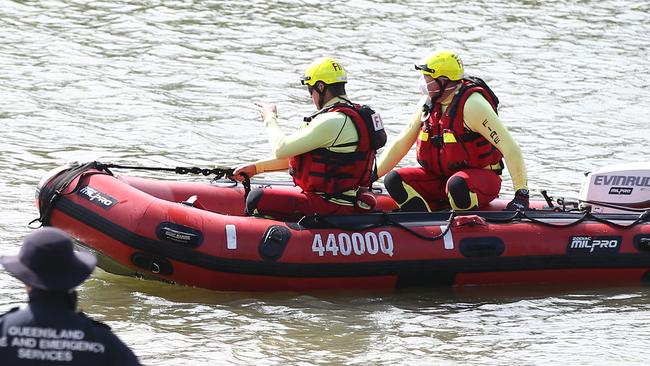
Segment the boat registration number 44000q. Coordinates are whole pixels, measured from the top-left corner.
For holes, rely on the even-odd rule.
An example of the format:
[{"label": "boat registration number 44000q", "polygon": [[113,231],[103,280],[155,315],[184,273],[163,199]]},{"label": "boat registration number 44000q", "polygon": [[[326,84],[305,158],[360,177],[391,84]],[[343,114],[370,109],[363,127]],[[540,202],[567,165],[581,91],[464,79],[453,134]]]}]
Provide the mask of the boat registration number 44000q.
[{"label": "boat registration number 44000q", "polygon": [[335,256],[339,255],[348,256],[353,254],[358,256],[366,254],[375,255],[384,255],[393,256],[394,252],[394,242],[391,233],[387,231],[379,231],[378,233],[372,232],[361,233],[357,232],[351,233],[331,233],[322,235],[318,233],[314,235],[312,246],[312,251],[320,256],[330,255]]}]

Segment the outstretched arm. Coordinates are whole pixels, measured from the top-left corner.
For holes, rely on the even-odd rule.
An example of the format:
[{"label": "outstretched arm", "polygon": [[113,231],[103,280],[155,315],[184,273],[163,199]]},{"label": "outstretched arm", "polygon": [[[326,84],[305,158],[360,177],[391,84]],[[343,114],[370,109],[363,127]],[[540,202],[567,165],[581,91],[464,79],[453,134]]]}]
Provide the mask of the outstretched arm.
[{"label": "outstretched arm", "polygon": [[[333,146],[340,136],[343,128],[349,118],[345,114],[338,112],[332,112],[317,116],[309,124],[287,136],[280,129],[277,122],[277,117],[271,118],[265,120],[266,128],[273,155],[278,159],[287,159],[320,148]],[[347,123],[353,124],[351,120]]]},{"label": "outstretched arm", "polygon": [[347,117],[342,113],[328,113],[318,116],[308,125],[290,135],[286,136],[279,127],[275,104],[256,103],[260,108],[260,113],[263,120],[274,157],[262,159],[253,163],[241,165],[235,169],[234,175],[239,177],[243,173],[250,177],[256,174],[267,172],[284,170],[288,168],[290,158],[319,148],[332,146],[346,122]]}]

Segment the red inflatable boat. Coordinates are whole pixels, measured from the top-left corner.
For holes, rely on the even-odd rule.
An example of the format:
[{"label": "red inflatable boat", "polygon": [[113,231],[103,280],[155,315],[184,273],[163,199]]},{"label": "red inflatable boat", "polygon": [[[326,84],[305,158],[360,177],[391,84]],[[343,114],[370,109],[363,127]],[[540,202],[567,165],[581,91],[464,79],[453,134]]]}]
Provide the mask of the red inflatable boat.
[{"label": "red inflatable boat", "polygon": [[[650,281],[650,163],[636,164],[590,173],[579,202],[558,205],[550,199],[534,203],[535,209],[523,212],[503,211],[505,202],[497,201],[481,212],[398,213],[390,197],[378,193],[378,212],[359,216],[308,216],[297,222],[286,222],[243,216],[244,188],[230,184],[168,181],[113,174],[105,164],[93,163],[64,166],[54,170],[39,182],[37,193],[41,224],[59,227],[74,237],[80,246],[97,254],[100,266],[109,272],[216,290],[237,291],[300,291],[346,289],[392,289],[412,287],[543,283],[640,284]],[[272,189],[297,189],[278,185]]]}]

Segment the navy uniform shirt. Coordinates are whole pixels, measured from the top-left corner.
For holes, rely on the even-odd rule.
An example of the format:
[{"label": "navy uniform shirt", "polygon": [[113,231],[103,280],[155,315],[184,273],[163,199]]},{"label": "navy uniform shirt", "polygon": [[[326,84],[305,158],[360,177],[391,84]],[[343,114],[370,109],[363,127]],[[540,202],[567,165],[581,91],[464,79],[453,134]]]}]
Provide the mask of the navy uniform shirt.
[{"label": "navy uniform shirt", "polygon": [[133,352],[104,324],[90,319],[82,313],[75,311],[76,301],[72,294],[52,293],[36,290],[31,290],[29,305],[24,309],[15,308],[0,317],[0,365],[50,365],[54,364],[62,366],[75,365],[89,365],[93,366],[114,365],[127,366],[140,364]]}]

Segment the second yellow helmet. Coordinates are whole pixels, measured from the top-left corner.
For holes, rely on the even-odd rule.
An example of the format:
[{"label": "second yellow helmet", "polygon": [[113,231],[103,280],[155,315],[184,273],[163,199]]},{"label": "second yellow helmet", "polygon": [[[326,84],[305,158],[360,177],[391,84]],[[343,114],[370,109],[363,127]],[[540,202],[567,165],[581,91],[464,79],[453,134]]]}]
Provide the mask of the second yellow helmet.
[{"label": "second yellow helmet", "polygon": [[420,63],[415,65],[415,69],[422,71],[423,74],[436,78],[443,76],[451,80],[459,80],[463,77],[464,71],[464,67],[462,61],[458,55],[451,51],[440,51],[431,54],[424,58]]},{"label": "second yellow helmet", "polygon": [[328,84],[347,82],[347,72],[336,59],[330,57],[326,57],[314,61],[307,67],[301,79],[301,83],[304,85],[314,86],[319,81]]}]

